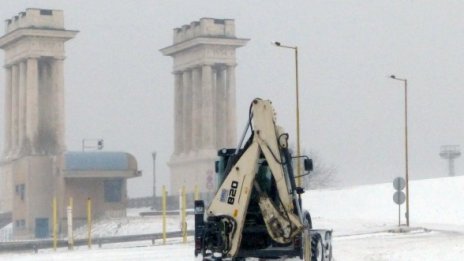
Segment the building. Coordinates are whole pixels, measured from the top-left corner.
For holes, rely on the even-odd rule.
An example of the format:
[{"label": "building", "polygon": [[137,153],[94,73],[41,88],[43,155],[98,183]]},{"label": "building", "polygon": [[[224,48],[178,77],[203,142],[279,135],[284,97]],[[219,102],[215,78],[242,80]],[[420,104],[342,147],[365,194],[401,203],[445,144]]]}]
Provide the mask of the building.
[{"label": "building", "polygon": [[164,55],[173,57],[174,63],[173,70],[175,81],[174,92],[175,126],[174,151],[169,163],[171,171],[171,192],[176,195],[182,186],[188,186],[191,190],[195,184],[201,192],[213,192],[215,187],[214,168],[214,163],[217,158],[217,152],[220,148],[236,146],[237,140],[236,136],[235,93],[235,85],[236,49],[245,45],[249,39],[237,38],[235,34],[235,20],[225,19],[201,18],[200,20],[174,29],[174,37],[172,45],[160,50]]},{"label": "building", "polygon": [[65,225],[66,208],[69,197],[74,197],[75,216],[82,219],[85,215],[82,208],[86,205],[87,198],[91,198],[95,209],[94,216],[107,214],[112,215],[124,215],[127,202],[125,179],[138,176],[137,164],[133,156],[125,153],[81,153],[66,152],[65,140],[64,77],[65,42],[73,38],[79,31],[64,29],[64,19],[62,10],[48,10],[31,8],[7,20],[5,26],[6,32],[0,39],[0,48],[5,51],[5,123],[4,151],[1,162],[0,183],[0,212],[12,212],[15,238],[49,237],[52,226],[52,200],[56,199],[60,227]]}]

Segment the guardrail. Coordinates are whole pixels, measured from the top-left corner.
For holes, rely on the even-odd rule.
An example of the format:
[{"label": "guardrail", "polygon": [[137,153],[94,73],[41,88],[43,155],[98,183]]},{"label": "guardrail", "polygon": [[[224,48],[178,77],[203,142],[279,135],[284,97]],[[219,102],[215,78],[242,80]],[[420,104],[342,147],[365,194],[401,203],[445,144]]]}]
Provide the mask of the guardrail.
[{"label": "guardrail", "polygon": [[[42,239],[40,240],[17,241],[7,242],[0,242],[0,252],[11,252],[33,250],[31,251],[38,252],[39,249],[45,249],[53,247],[53,239]],[[104,244],[119,243],[151,240],[154,245],[156,240],[163,239],[163,233],[154,233],[150,234],[128,235],[122,236],[100,237],[92,238],[92,245],[97,245],[100,247]],[[174,232],[166,232],[166,238],[171,238],[182,237],[183,235],[181,231]],[[88,244],[88,239],[74,239],[74,246],[84,246]],[[59,239],[57,242],[57,247],[68,247],[68,243],[67,239]],[[186,235],[190,236],[194,235],[194,230],[188,230]]]},{"label": "guardrail", "polygon": [[[163,212],[161,211],[146,211],[144,212],[140,212],[139,215],[143,217],[144,216],[162,216],[163,214]],[[166,215],[168,216],[172,216],[179,215],[179,210],[174,210],[176,211],[169,210],[171,211],[166,211]],[[194,211],[192,210],[186,210],[186,215],[193,215],[194,213]]]}]

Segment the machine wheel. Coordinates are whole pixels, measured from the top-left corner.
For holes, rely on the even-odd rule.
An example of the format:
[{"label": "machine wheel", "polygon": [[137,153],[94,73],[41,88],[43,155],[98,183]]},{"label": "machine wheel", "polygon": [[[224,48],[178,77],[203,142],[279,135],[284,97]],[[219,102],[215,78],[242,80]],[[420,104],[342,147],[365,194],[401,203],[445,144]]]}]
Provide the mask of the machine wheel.
[{"label": "machine wheel", "polygon": [[311,240],[310,232],[309,232],[312,227],[312,224],[310,215],[308,211],[304,211],[304,224],[305,228],[302,234],[303,244],[303,251],[302,260],[307,261],[311,261],[312,250],[311,246],[312,244],[310,238]]},{"label": "machine wheel", "polygon": [[301,260],[308,261],[312,261],[311,257],[312,253],[311,249],[311,242],[310,238],[309,231],[308,229],[304,229],[302,237],[303,237],[303,259]]},{"label": "machine wheel", "polygon": [[311,252],[312,257],[311,261],[323,261],[324,259],[324,249],[322,239],[318,236],[314,236],[311,241]]}]

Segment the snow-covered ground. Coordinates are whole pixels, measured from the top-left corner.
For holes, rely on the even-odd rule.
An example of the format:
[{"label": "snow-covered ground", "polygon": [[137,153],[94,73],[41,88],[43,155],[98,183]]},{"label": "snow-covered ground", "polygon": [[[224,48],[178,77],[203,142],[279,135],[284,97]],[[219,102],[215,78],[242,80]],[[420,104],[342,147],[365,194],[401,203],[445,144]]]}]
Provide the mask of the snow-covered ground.
[{"label": "snow-covered ground", "polygon": [[13,224],[11,223],[7,225],[0,229],[0,242],[4,242],[12,240],[12,236]]},{"label": "snow-covered ground", "polygon": [[[162,216],[143,216],[143,217],[135,215],[136,211],[130,209],[130,212],[126,218],[115,218],[104,220],[99,220],[94,224],[92,226],[92,233],[93,237],[103,237],[121,235],[148,234],[153,233],[158,233],[162,232]],[[166,219],[166,229],[168,232],[180,230],[180,219],[179,215],[169,215]],[[88,234],[87,227],[83,226],[75,231],[75,238],[86,238]],[[187,229],[194,229],[194,221],[193,216],[187,216]]]},{"label": "snow-covered ground", "polygon": [[[393,233],[388,231],[398,227],[398,208],[392,200],[394,190],[391,184],[381,184],[334,190],[311,191],[304,194],[304,206],[311,211],[314,226],[318,228],[330,228],[334,230],[334,256],[337,261],[356,260],[464,260],[464,176],[416,181],[410,182],[410,225],[412,229],[410,233]],[[179,239],[171,239],[167,245],[161,245],[159,241],[153,246],[149,241],[124,244],[105,245],[100,249],[96,246],[89,251],[85,246],[71,251],[60,249],[56,252],[49,250],[42,250],[37,254],[28,253],[0,254],[0,260],[141,260],[194,260],[192,238],[188,243],[182,244]],[[131,217],[125,221],[106,221],[95,225],[94,235],[101,235],[143,233],[152,233],[161,231],[160,217]],[[178,217],[171,217],[168,230],[173,231],[178,229]],[[402,223],[405,224],[403,206]],[[193,227],[190,217],[189,228]]]}]

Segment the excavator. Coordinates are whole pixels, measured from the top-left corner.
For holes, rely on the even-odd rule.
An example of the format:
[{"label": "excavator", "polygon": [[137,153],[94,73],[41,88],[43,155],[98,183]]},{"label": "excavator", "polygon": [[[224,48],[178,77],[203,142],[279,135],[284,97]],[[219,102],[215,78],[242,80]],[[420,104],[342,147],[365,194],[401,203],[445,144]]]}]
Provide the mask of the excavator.
[{"label": "excavator", "polygon": [[[257,98],[251,102],[247,125],[237,148],[225,148],[218,151],[219,160],[215,164],[218,185],[217,191],[206,209],[204,200],[195,200],[195,255],[198,260],[224,260],[241,261],[250,258],[258,258],[258,260],[273,260],[298,259],[306,261],[332,260],[332,230],[313,229],[310,213],[302,209],[301,195],[305,190],[297,186],[294,179],[309,174],[313,167],[312,160],[305,156],[292,156],[288,147],[289,136],[284,129],[276,124],[276,114],[270,101]],[[300,162],[302,157],[305,174],[294,174],[292,161]],[[251,133],[245,143],[246,133]]]}]

